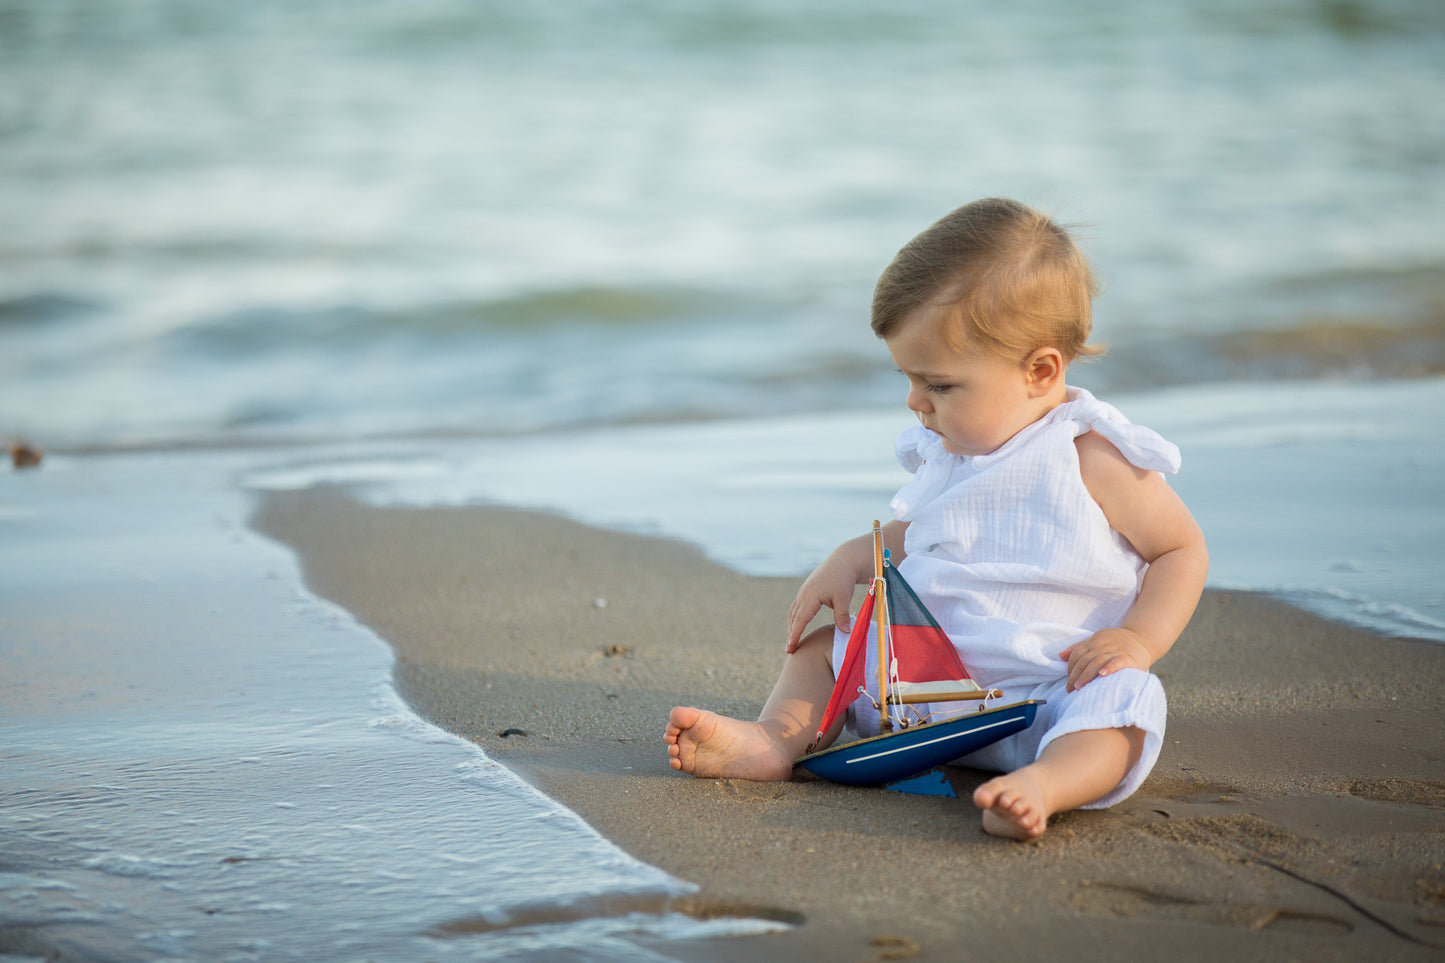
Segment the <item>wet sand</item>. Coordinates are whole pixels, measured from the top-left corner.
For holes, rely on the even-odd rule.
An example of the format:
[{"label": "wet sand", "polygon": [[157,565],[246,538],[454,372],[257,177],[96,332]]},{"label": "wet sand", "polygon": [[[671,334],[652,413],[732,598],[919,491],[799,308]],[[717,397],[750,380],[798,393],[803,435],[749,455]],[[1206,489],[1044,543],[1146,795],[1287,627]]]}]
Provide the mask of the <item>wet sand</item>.
[{"label": "wet sand", "polygon": [[[397,689],[421,716],[475,742],[633,854],[701,887],[683,909],[699,914],[744,913],[797,923],[785,933],[698,943],[690,958],[708,960],[1043,958],[1306,959],[1441,959],[1445,943],[1445,646],[1372,636],[1254,594],[1209,592],[1185,636],[1156,668],[1170,697],[1169,729],[1160,761],[1139,794],[1112,810],[1059,815],[1041,840],[1020,844],[987,837],[971,803],[803,781],[775,784],[693,779],[670,770],[661,736],[669,708],[687,703],[750,719],[759,711],[781,664],[784,617],[798,580],[750,578],[716,566],[686,544],[594,529],[548,515],[493,508],[377,509],[330,488],[268,497],[253,524],[298,551],[310,589],[346,608],[393,646]],[[985,777],[959,770],[956,781],[967,790]]]}]

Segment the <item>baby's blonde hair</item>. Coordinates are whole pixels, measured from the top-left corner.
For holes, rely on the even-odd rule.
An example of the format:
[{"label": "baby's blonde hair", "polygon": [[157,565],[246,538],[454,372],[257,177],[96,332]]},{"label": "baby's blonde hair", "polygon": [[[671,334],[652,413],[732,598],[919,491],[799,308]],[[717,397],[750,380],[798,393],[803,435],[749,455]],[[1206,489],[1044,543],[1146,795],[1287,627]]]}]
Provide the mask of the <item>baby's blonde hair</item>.
[{"label": "baby's blonde hair", "polygon": [[1046,216],[1018,202],[991,197],[962,206],[931,225],[901,249],[879,278],[872,303],[872,327],[877,336],[886,338],[921,307],[930,306],[948,309],[945,337],[958,348],[968,342],[1005,357],[1022,358],[1042,347],[1055,347],[1067,363],[1077,357],[1098,354],[1102,349],[1087,344],[1091,331],[1091,299],[1097,288],[1091,270],[1069,234]]}]

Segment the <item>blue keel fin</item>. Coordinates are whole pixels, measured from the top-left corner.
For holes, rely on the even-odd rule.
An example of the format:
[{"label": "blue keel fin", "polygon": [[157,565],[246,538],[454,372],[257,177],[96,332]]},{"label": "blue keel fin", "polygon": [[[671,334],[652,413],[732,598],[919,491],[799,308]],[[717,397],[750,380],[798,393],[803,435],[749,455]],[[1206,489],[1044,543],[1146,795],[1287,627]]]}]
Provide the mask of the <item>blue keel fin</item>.
[{"label": "blue keel fin", "polygon": [[883,788],[893,791],[919,795],[953,798],[957,798],[957,794],[943,769],[939,766],[922,773],[900,780],[884,784]]}]

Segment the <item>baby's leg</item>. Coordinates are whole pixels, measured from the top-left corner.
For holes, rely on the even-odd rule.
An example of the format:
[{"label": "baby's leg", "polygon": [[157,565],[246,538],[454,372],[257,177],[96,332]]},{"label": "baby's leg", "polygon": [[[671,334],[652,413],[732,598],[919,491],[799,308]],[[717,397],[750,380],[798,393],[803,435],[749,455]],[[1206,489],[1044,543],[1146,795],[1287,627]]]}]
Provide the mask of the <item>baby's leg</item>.
[{"label": "baby's leg", "polygon": [[[675,707],[671,712],[665,735],[672,767],[699,777],[730,777],[757,780],[788,780],[795,760],[802,755],[815,735],[834,685],[831,657],[833,631],[830,625],[810,633],[786,660],[782,672],[757,722],[749,722],[690,707]],[[825,738],[825,745],[837,737],[836,729]]]},{"label": "baby's leg", "polygon": [[1134,727],[1084,730],[1064,734],[1047,745],[1034,763],[986,782],[974,792],[974,803],[983,810],[982,824],[986,833],[1020,839],[1032,839],[1045,832],[1048,816],[1098,800],[1120,783],[1142,754],[1145,738],[1144,730]]}]

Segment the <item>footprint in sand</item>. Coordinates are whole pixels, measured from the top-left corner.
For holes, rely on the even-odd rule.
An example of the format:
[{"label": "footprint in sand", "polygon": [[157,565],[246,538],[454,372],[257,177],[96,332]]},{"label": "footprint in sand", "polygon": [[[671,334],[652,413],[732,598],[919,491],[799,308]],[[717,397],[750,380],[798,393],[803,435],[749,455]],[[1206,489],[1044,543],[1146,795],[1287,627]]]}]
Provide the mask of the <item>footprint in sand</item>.
[{"label": "footprint in sand", "polygon": [[1431,808],[1445,808],[1445,784],[1424,780],[1393,778],[1356,780],[1348,786],[1348,792],[1356,797],[1378,801],[1402,804],[1425,806]]},{"label": "footprint in sand", "polygon": [[1234,904],[1198,899],[1153,888],[1105,882],[1082,883],[1072,896],[1071,903],[1076,909],[1093,914],[1134,919],[1143,918],[1233,927],[1250,930],[1290,931],[1324,936],[1345,935],[1353,931],[1353,925],[1343,919],[1295,911],[1264,904]]},{"label": "footprint in sand", "polygon": [[[1205,894],[1181,895],[1150,883],[1104,881],[1081,884],[1071,898],[1078,909],[1095,914],[1199,922],[1262,931],[1324,937],[1348,935],[1368,921],[1402,940],[1434,949],[1444,949],[1437,940],[1410,931],[1412,924],[1390,918],[1399,912],[1372,907],[1367,896],[1350,892],[1347,883],[1332,879],[1335,870],[1310,858],[1319,843],[1294,834],[1253,813],[1226,815],[1139,823],[1139,831],[1176,846],[1180,858],[1203,856],[1218,860],[1223,876],[1208,872],[1198,880]],[[1431,923],[1429,895],[1424,894],[1419,923]],[[1398,796],[1402,786],[1369,787]],[[1238,875],[1237,867],[1264,871],[1266,875]]]}]

